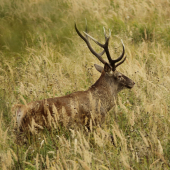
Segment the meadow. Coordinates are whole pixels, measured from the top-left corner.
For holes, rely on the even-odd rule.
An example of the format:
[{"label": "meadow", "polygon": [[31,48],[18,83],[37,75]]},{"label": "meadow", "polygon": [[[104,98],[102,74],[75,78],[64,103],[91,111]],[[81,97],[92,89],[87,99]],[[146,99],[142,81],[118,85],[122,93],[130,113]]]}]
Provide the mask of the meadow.
[{"label": "meadow", "polygon": [[[137,170],[142,169],[155,170],[170,169],[170,56],[170,0],[93,0],[89,1],[85,0],[14,0],[1,0],[0,3],[0,169],[5,170],[36,170],[40,169],[59,170],[123,170],[130,169]],[[25,139],[24,136],[20,135],[14,130],[16,126],[16,118],[14,110],[11,108],[16,104],[24,104],[34,101],[57,96],[62,96],[76,91],[87,90],[98,79],[100,75],[94,68],[94,64],[103,65],[90,52],[86,45],[77,34],[74,28],[75,22],[81,32],[85,30],[86,20],[88,26],[89,34],[96,38],[99,42],[104,42],[103,25],[107,31],[112,31],[109,47],[112,58],[117,58],[122,51],[121,38],[125,45],[127,59],[117,70],[132,79],[136,84],[131,90],[127,89],[119,92],[115,107],[107,113],[106,121],[100,126],[92,126],[88,132],[83,128],[71,127],[67,129],[63,127],[58,127],[54,128],[50,131],[46,130],[38,133],[35,131]],[[91,43],[97,52],[102,50],[91,41]],[[113,141],[109,136],[113,135]]]}]

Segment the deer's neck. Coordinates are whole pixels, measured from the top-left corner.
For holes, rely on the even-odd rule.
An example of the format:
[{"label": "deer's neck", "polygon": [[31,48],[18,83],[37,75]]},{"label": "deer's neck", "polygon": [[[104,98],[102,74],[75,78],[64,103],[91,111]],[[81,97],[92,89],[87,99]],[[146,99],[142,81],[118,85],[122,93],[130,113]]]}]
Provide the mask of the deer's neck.
[{"label": "deer's neck", "polygon": [[96,81],[96,83],[91,86],[89,90],[89,91],[92,95],[94,99],[95,98],[96,102],[98,100],[100,100],[102,108],[103,106],[105,110],[105,111],[109,111],[115,104],[115,100],[117,96],[118,91],[117,87],[116,82],[115,82],[111,79],[110,79],[102,74],[100,78]]}]

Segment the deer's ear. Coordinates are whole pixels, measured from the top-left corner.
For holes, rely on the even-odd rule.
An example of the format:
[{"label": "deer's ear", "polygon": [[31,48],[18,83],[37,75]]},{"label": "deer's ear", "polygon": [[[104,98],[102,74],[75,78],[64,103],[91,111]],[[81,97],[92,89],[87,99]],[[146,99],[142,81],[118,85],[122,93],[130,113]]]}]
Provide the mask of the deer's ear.
[{"label": "deer's ear", "polygon": [[110,65],[107,63],[105,63],[104,68],[105,73],[106,72],[110,72],[112,70]]},{"label": "deer's ear", "polygon": [[94,65],[97,71],[99,71],[101,73],[103,71],[103,67],[99,65],[95,64]]}]

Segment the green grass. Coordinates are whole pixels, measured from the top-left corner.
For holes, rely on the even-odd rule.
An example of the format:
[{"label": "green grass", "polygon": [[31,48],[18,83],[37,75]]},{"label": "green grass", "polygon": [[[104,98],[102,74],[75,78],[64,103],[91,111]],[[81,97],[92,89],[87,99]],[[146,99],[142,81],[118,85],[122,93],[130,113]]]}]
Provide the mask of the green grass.
[{"label": "green grass", "polygon": [[[39,0],[21,1],[1,0],[0,5],[0,113],[0,169],[4,170],[9,169],[13,170],[22,169],[26,170],[45,169],[141,169],[170,169],[170,158],[169,154],[170,148],[170,137],[169,133],[170,129],[169,119],[170,115],[170,71],[169,67],[170,63],[169,44],[170,46],[170,30],[169,19],[170,3],[165,0],[148,1],[144,0],[132,1],[117,0],[113,1],[91,1],[79,0],[71,1]],[[93,67],[93,63],[101,64],[89,51],[86,47],[85,43],[78,37],[74,28],[75,21],[81,32],[85,30],[86,19],[88,26],[89,34],[104,43],[103,27],[112,30],[112,36],[110,40],[110,49],[111,55],[115,58],[121,54],[121,43],[120,39],[123,39],[126,49],[127,61],[117,69],[135,81],[136,85],[131,91],[127,89],[119,93],[116,106],[108,113],[105,123],[100,127],[93,126],[89,133],[83,128],[70,127],[70,129],[59,127],[36,134],[18,136],[14,130],[15,124],[15,114],[10,110],[14,104],[21,104],[56,96],[62,96],[80,90],[86,90],[97,80],[100,75]],[[91,43],[97,51],[102,51],[95,44]],[[114,138],[113,144],[110,137],[111,133]]]}]

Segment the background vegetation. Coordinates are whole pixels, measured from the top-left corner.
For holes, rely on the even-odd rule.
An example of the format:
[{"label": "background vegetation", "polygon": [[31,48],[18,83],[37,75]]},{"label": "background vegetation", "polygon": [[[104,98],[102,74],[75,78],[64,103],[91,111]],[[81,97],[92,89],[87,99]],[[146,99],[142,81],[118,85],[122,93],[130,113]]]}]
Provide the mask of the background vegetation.
[{"label": "background vegetation", "polygon": [[[43,169],[68,169],[72,170],[81,169],[89,170],[126,169],[170,169],[170,79],[170,2],[167,0],[97,0],[75,0],[1,0],[0,3],[0,169],[5,170],[22,169],[26,170]],[[107,29],[112,29],[112,35],[110,43],[110,51],[113,57],[118,57],[122,49],[120,39],[123,39],[126,49],[127,61],[117,69],[132,79],[137,83],[132,90],[125,90],[120,93],[117,100],[117,104],[108,114],[106,121],[101,128],[97,127],[92,127],[89,133],[81,129],[55,129],[32,135],[24,144],[23,137],[17,138],[14,131],[15,123],[15,114],[11,111],[12,105],[57,96],[61,96],[79,90],[86,90],[97,80],[100,75],[93,67],[94,62],[100,64],[98,60],[90,53],[85,44],[77,35],[74,29],[75,21],[82,32],[85,27],[85,19],[87,20],[89,32],[92,36],[102,42],[104,41],[103,30],[103,25]],[[110,134],[114,136],[114,141],[110,141]],[[96,51],[102,50],[95,46]]]}]

